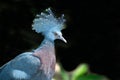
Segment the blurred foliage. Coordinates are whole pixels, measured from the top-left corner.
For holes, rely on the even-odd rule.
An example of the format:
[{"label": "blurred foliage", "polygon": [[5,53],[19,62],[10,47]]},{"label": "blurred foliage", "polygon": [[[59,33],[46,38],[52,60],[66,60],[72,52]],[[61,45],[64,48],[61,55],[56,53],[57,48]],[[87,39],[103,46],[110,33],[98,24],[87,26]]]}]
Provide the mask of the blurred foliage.
[{"label": "blurred foliage", "polygon": [[[55,76],[53,80],[110,80],[105,76],[103,75],[90,72],[89,67],[88,65],[83,63],[84,64],[81,64],[74,70],[70,72],[65,71],[60,64],[57,64],[57,67]],[[59,70],[58,68],[59,66]]]},{"label": "blurred foliage", "polygon": [[73,75],[72,80],[78,80],[79,78],[80,77],[84,75],[84,74],[88,72],[88,65],[86,64],[81,64],[83,65],[79,65],[73,72]]}]

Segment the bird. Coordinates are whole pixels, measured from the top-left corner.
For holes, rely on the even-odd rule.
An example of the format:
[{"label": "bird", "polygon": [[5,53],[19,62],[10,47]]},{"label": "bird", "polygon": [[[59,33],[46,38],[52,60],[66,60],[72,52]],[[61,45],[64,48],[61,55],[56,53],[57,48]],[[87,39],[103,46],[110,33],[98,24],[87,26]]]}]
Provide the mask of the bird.
[{"label": "bird", "polygon": [[62,34],[62,30],[65,29],[65,25],[66,19],[65,20],[64,15],[63,13],[60,17],[56,17],[51,9],[52,8],[48,8],[41,12],[40,14],[36,15],[35,19],[33,21],[32,26],[32,30],[33,30],[37,33],[39,33],[43,35],[44,37],[43,41],[41,43],[37,48],[33,50],[28,52],[24,52],[20,54],[2,66],[0,68],[0,80],[52,80],[53,77],[55,73],[55,66],[56,62],[55,51],[55,40],[57,39],[61,40],[66,43],[67,43],[66,39],[64,38]]}]

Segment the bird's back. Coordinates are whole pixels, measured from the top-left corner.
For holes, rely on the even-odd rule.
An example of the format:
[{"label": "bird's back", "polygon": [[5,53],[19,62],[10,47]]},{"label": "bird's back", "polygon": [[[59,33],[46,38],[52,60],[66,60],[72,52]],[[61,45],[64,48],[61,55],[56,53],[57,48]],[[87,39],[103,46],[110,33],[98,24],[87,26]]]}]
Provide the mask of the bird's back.
[{"label": "bird's back", "polygon": [[0,75],[0,80],[31,80],[32,77],[38,73],[40,65],[41,64],[39,58],[36,57],[32,55],[32,52],[27,52],[22,54],[21,54],[16,57],[10,61],[6,64],[1,67],[0,70],[1,70]]}]

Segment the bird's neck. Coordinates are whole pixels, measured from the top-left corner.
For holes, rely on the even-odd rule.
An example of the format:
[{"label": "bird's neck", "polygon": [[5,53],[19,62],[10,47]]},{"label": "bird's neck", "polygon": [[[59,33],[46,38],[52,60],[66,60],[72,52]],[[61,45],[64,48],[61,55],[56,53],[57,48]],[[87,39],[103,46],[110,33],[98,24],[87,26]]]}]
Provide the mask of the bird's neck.
[{"label": "bird's neck", "polygon": [[44,48],[47,49],[49,48],[52,49],[54,48],[54,41],[51,41],[45,38],[40,45],[35,51],[38,51]]},{"label": "bird's neck", "polygon": [[54,43],[54,41],[51,41],[45,38],[42,42],[40,46],[35,50],[34,55],[39,56],[43,54],[50,55],[52,54],[53,56],[55,52]]}]

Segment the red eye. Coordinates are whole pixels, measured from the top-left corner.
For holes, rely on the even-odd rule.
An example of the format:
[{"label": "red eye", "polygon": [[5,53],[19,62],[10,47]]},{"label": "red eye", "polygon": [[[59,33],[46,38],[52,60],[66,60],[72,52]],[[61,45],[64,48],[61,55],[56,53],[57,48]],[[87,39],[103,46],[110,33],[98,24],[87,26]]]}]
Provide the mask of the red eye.
[{"label": "red eye", "polygon": [[58,35],[55,31],[54,34],[55,36],[59,36]]}]

